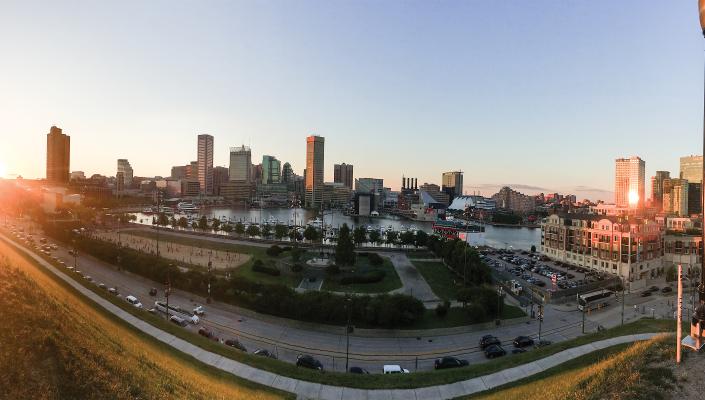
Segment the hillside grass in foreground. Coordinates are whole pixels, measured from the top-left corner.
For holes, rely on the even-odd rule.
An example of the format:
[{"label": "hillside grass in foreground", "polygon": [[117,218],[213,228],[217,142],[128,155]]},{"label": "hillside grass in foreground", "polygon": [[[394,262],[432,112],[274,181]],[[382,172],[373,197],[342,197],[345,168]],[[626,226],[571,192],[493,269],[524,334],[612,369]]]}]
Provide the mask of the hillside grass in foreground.
[{"label": "hillside grass in foreground", "polygon": [[0,307],[3,311],[3,326],[0,330],[0,398],[15,399],[164,399],[272,399],[287,398],[287,394],[242,380],[170,351],[164,346],[152,342],[93,308],[40,271],[16,256],[4,243],[0,243],[0,253],[4,256],[0,263]]},{"label": "hillside grass in foreground", "polygon": [[669,345],[670,337],[664,336],[645,341],[611,347],[572,360],[536,375],[487,393],[467,397],[478,400],[526,400],[531,399],[554,400],[609,399],[616,400],[657,400],[665,398],[664,393],[673,386],[675,379],[672,370],[666,367],[665,363],[672,358],[673,346]]}]

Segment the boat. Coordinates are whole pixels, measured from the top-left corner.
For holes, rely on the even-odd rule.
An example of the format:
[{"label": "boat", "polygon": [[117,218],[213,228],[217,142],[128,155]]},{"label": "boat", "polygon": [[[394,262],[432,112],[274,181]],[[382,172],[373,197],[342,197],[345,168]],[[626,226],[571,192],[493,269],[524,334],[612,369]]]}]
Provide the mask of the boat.
[{"label": "boat", "polygon": [[317,218],[313,220],[309,220],[308,223],[309,226],[313,226],[315,228],[320,228],[323,226],[323,222],[318,216]]},{"label": "boat", "polygon": [[192,203],[185,202],[181,202],[177,204],[177,208],[179,211],[187,214],[192,213],[197,213],[200,209]]}]

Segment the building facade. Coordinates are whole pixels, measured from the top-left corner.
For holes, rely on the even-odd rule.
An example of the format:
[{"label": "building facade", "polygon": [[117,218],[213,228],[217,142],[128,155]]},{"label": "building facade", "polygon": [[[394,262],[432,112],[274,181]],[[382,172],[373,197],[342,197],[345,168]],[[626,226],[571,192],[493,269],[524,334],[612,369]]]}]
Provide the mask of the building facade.
[{"label": "building facade", "polygon": [[680,171],[679,178],[687,180],[692,183],[699,183],[702,181],[703,169],[703,157],[701,156],[691,155],[691,156],[680,157]]},{"label": "building facade", "polygon": [[653,278],[662,271],[663,250],[662,246],[663,226],[652,220],[635,218],[608,217],[589,214],[553,214],[543,220],[541,226],[541,252],[551,259],[598,271],[617,275],[629,282],[642,282],[630,287],[634,288],[643,287],[646,279]]},{"label": "building facade", "polygon": [[61,129],[53,125],[47,135],[46,177],[47,181],[56,184],[68,184],[69,180],[70,166],[70,136],[63,134]]},{"label": "building facade", "polygon": [[307,137],[306,160],[305,186],[306,192],[305,206],[308,208],[319,208],[321,204],[323,197],[324,169],[324,146],[325,142],[324,137],[312,135]]},{"label": "building facade", "polygon": [[645,194],[645,162],[637,156],[627,158],[620,158],[615,160],[615,204],[619,207],[641,208],[644,206]]},{"label": "building facade", "polygon": [[353,165],[344,163],[340,164],[334,164],[334,183],[341,183],[348,188],[352,190],[354,181],[353,178]]},{"label": "building facade", "polygon": [[277,184],[281,183],[281,162],[273,156],[268,155],[264,155],[262,162],[262,171],[261,184]]},{"label": "building facade", "polygon": [[529,213],[534,211],[536,206],[534,196],[525,195],[506,186],[501,188],[499,192],[492,196],[491,198],[495,203],[497,208],[508,210],[521,214]]},{"label": "building facade", "polygon": [[220,190],[223,184],[229,182],[229,169],[225,167],[221,166],[216,166],[213,170],[213,194],[220,197]]},{"label": "building facade", "polygon": [[134,176],[132,167],[127,159],[117,159],[117,173],[122,173],[123,175],[124,182],[125,187],[131,187],[133,180],[133,176]]},{"label": "building facade", "polygon": [[462,171],[450,171],[442,174],[442,191],[447,194],[448,194],[451,200],[458,196],[463,196],[463,175]]},{"label": "building facade", "polygon": [[213,136],[206,134],[198,135],[198,152],[197,156],[198,170],[198,179],[201,190],[204,194],[209,195],[213,194],[213,168],[214,146],[214,140]]},{"label": "building facade", "polygon": [[670,179],[670,171],[656,171],[656,175],[651,178],[652,207],[653,207],[660,211],[662,209],[663,205],[664,182],[666,179]]},{"label": "building facade", "polygon": [[229,176],[230,181],[234,181],[250,183],[252,180],[252,173],[251,150],[250,148],[243,145],[239,147],[230,147],[230,153]]}]

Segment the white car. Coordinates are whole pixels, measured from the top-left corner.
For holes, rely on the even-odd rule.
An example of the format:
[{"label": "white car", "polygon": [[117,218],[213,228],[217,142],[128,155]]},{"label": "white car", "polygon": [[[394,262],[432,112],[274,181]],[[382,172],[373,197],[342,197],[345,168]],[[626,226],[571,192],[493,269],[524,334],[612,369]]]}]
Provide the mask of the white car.
[{"label": "white car", "polygon": [[199,305],[193,309],[193,313],[200,316],[204,315],[205,311],[204,307],[200,305]]},{"label": "white car", "polygon": [[384,365],[383,368],[383,373],[386,374],[398,374],[403,373],[405,374],[410,373],[409,370],[403,368],[399,365]]},{"label": "white car", "polygon": [[142,308],[142,303],[135,297],[131,295],[129,295],[125,297],[125,300],[130,304],[138,308]]}]

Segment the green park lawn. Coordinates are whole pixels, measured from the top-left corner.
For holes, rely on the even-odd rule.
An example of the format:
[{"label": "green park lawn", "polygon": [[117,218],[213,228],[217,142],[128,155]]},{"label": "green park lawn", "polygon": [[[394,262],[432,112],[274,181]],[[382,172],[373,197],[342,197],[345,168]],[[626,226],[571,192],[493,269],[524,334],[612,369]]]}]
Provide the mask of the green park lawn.
[{"label": "green park lawn", "polygon": [[455,275],[441,262],[432,262],[412,261],[413,264],[429,285],[436,296],[444,300],[452,300],[456,299],[458,290],[461,287],[454,282],[461,280]]},{"label": "green park lawn", "polygon": [[[356,258],[356,264],[351,270],[347,267],[338,275],[329,275],[325,278],[322,289],[326,291],[362,293],[385,293],[402,287],[401,281],[392,263],[388,258],[384,257],[384,263],[380,266],[371,266],[367,258],[359,255]],[[381,270],[385,272],[385,277],[381,281],[372,283],[344,285],[340,284],[340,279],[345,276],[354,275],[360,275],[373,270]]]}]

